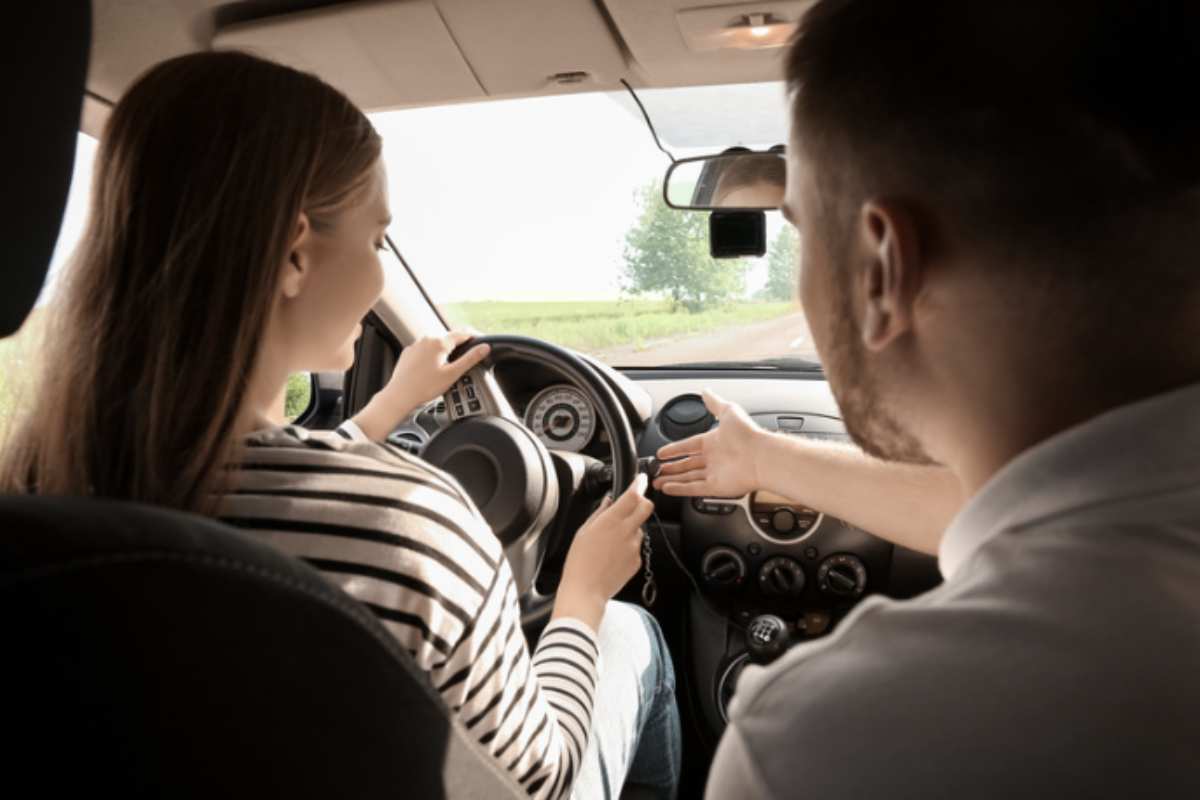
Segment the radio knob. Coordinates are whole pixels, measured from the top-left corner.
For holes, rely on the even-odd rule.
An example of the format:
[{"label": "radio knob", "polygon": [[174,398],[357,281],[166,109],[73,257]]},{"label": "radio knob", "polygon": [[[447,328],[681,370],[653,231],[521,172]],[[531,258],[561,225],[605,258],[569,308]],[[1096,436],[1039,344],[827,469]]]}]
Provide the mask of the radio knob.
[{"label": "radio knob", "polygon": [[780,508],[773,513],[771,519],[771,527],[776,533],[783,534],[789,533],[794,529],[796,522],[796,516],[790,509]]}]

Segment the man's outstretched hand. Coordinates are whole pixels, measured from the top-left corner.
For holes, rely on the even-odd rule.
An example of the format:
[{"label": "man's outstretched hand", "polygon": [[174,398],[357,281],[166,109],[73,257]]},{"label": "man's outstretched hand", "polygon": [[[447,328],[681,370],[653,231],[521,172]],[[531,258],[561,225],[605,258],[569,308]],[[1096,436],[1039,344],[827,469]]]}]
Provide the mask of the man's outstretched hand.
[{"label": "man's outstretched hand", "polygon": [[718,421],[716,429],[663,446],[656,455],[664,463],[660,473],[654,482],[654,487],[670,495],[694,497],[740,497],[763,486],[757,472],[762,448],[769,434],[758,426],[741,407],[705,390],[703,396],[704,404]]}]

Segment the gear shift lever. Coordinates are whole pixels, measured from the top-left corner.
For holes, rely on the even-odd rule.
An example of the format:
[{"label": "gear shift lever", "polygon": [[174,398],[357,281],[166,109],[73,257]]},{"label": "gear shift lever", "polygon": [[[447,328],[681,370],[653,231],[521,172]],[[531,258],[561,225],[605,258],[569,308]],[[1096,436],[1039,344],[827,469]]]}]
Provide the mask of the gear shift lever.
[{"label": "gear shift lever", "polygon": [[756,616],[749,624],[746,631],[747,646],[751,660],[756,664],[765,665],[770,663],[785,652],[790,642],[790,637],[786,623],[778,616],[767,614]]}]

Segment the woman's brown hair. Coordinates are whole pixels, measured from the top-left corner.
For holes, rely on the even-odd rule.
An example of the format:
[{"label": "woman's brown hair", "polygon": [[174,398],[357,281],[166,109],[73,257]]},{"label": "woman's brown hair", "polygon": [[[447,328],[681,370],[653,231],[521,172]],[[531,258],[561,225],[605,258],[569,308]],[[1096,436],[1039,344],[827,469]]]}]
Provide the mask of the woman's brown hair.
[{"label": "woman's brown hair", "polygon": [[113,110],[97,154],[89,221],[56,298],[43,352],[43,371],[30,405],[6,447],[0,471],[0,490],[112,497],[199,511],[210,510],[232,448],[239,416],[282,267],[303,211],[316,232],[332,224],[332,216],[360,193],[381,153],[381,141],[368,120],[345,96],[313,76],[238,52],[183,55],[160,64],[139,78]]}]

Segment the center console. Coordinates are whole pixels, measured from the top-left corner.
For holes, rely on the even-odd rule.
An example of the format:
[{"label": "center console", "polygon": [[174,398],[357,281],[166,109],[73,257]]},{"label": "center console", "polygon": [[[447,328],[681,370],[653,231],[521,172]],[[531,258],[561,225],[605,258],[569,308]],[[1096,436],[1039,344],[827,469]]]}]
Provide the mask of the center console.
[{"label": "center console", "polygon": [[[937,582],[931,560],[894,547],[890,543],[794,499],[761,491],[739,498],[696,497],[681,508],[679,553],[701,592],[689,603],[693,689],[701,714],[713,734],[719,734],[726,724],[728,704],[735,692],[738,677],[747,664],[767,662],[787,646],[825,636],[867,594],[889,590],[898,551],[908,564],[919,562],[925,573],[935,576],[925,584]],[[817,415],[789,415],[793,434],[842,441],[848,438],[839,419]],[[753,415],[767,429],[781,430],[775,415]],[[761,639],[766,619],[772,628],[770,648]]]}]

